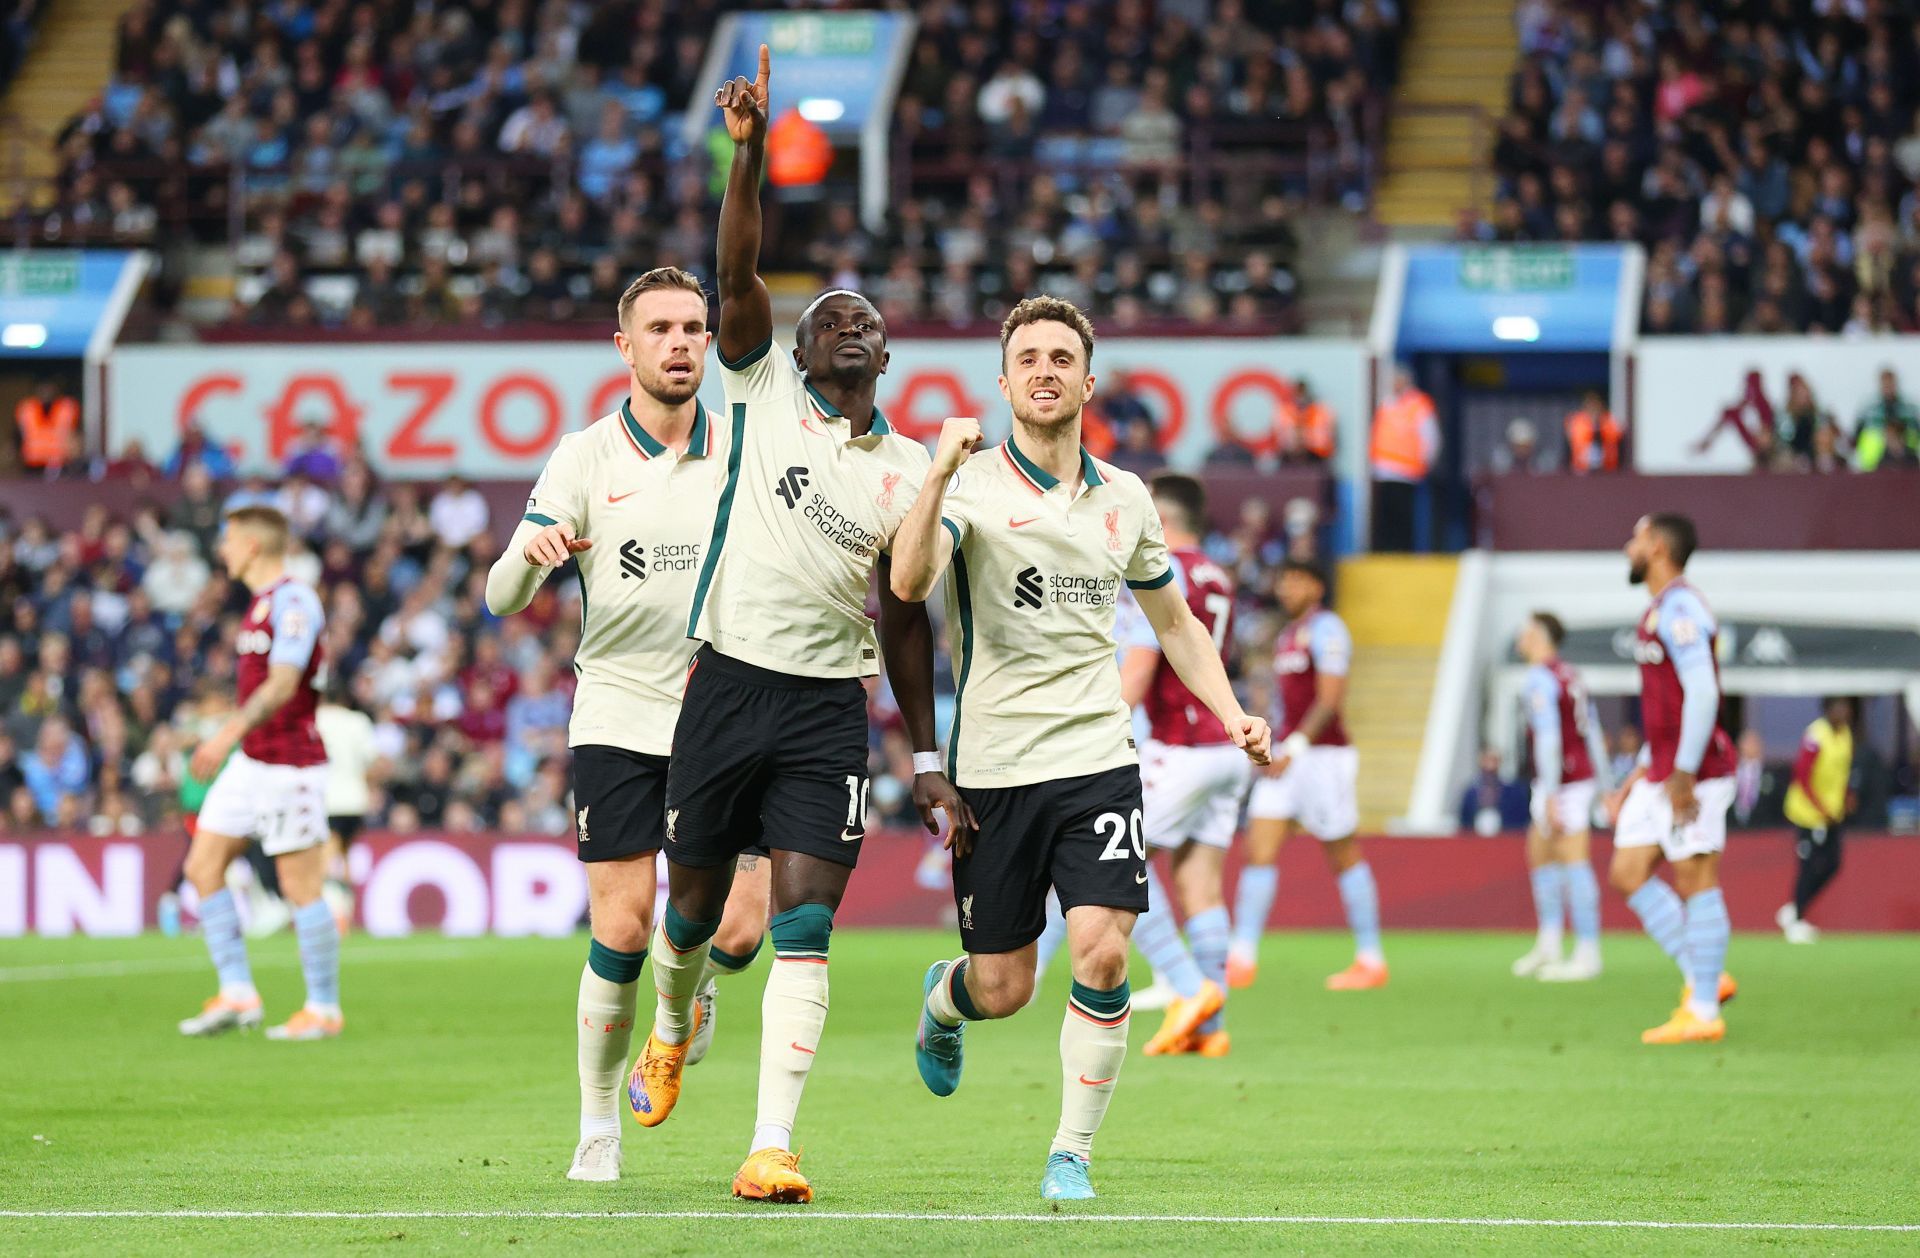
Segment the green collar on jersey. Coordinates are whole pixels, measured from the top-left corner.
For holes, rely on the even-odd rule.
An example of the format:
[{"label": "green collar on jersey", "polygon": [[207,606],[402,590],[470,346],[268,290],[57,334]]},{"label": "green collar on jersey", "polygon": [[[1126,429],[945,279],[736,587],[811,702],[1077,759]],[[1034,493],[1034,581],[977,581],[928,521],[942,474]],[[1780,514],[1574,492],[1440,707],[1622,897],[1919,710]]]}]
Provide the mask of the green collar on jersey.
[{"label": "green collar on jersey", "polygon": [[[620,408],[620,418],[624,429],[643,455],[650,459],[667,453],[667,447],[646,430],[635,418],[630,407],[630,399],[623,399]],[[703,403],[695,397],[695,419],[685,457],[706,457],[710,452],[710,420]]]},{"label": "green collar on jersey", "polygon": [[[1004,446],[1008,455],[1017,470],[1043,492],[1056,487],[1059,483],[1055,477],[1034,463],[1019,450],[1013,438],[1009,436]],[[1098,487],[1104,483],[1095,460],[1082,445],[1080,450],[1083,475],[1087,488]]]},{"label": "green collar on jersey", "polygon": [[[841,411],[829,401],[809,380],[805,386],[814,405],[826,418],[835,419],[845,418]],[[890,434],[893,430],[877,404],[872,409],[871,427],[868,436],[877,436]]]}]

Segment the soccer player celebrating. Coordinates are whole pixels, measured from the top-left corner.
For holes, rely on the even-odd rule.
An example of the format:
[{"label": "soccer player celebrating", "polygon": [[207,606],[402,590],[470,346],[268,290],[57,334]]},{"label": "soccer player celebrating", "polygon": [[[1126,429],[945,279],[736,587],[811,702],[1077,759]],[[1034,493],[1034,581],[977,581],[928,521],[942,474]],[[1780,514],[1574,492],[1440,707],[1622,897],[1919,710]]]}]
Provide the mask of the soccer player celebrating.
[{"label": "soccer player celebrating", "polygon": [[[1599,887],[1589,861],[1589,833],[1593,804],[1608,762],[1593,707],[1577,673],[1559,657],[1566,630],[1560,620],[1548,612],[1534,612],[1517,635],[1517,648],[1529,665],[1524,685],[1535,777],[1531,802],[1532,825],[1527,840],[1527,858],[1538,923],[1535,945],[1511,967],[1514,975],[1553,981],[1585,981],[1601,973]],[[1576,942],[1571,958],[1562,957],[1563,922],[1570,916]]]},{"label": "soccer player celebrating", "polygon": [[1804,945],[1818,941],[1820,931],[1805,919],[1806,910],[1841,868],[1842,821],[1858,806],[1857,791],[1853,781],[1853,701],[1843,696],[1826,699],[1823,717],[1809,725],[1803,735],[1783,810],[1795,830],[1798,871],[1792,900],[1777,911],[1776,920],[1788,942]]},{"label": "soccer player celebrating", "polygon": [[[561,439],[532,491],[523,520],[487,579],[487,602],[496,616],[520,612],[555,568],[573,559],[581,582],[582,624],[575,665],[579,676],[569,734],[578,856],[587,867],[591,938],[575,1016],[581,1096],[580,1137],[568,1178],[608,1182],[620,1176],[619,1087],[625,1068],[656,896],[656,855],[665,841],[665,796],[670,752],[692,649],[684,634],[700,560],[716,510],[727,433],[697,400],[708,345],[707,300],[696,277],[668,266],[636,277],[619,300],[614,344],[630,374],[629,394],[617,411]],[[688,1059],[697,1061],[712,1038],[714,976],[743,969],[759,946],[767,916],[767,873],[762,859],[743,854],[722,942],[714,946],[701,989],[701,1034]]]},{"label": "soccer player celebrating", "polygon": [[874,399],[887,359],[885,326],[869,301],[852,292],[830,291],[801,314],[791,358],[774,346],[770,297],[756,270],[761,239],[760,184],[766,153],[769,63],[762,45],[756,80],[732,79],[715,96],[735,148],[718,229],[719,353],[729,410],[725,477],[692,600],[687,632],[698,642],[675,735],[666,793],[669,898],[652,947],[659,1000],[652,1032],[629,1081],[629,1102],[643,1126],[663,1122],[677,1101],[695,1020],[693,1002],[743,844],[771,848],[774,961],[764,994],[758,1113],[748,1158],[732,1182],[735,1196],[781,1202],[810,1202],[813,1188],[798,1170],[791,1129],[820,1044],[828,1005],[828,954],[832,921],[860,852],[867,814],[867,723],[863,679],[878,673],[881,650],[864,607],[877,565],[881,574],[880,628],[890,680],[917,753],[914,795],[931,830],[936,805],[957,825],[965,814],[933,754],[932,631],[924,608],[904,605],[886,591],[887,550],[930,461],[924,447],[892,430]]},{"label": "soccer player celebrating", "polygon": [[196,778],[214,779],[200,810],[184,868],[198,894],[203,931],[221,986],[199,1014],[178,1024],[182,1035],[203,1035],[260,1026],[263,1018],[233,897],[224,884],[225,871],[256,837],[275,864],[282,893],[291,907],[307,994],[306,1002],[286,1023],[268,1029],[269,1039],[316,1040],[338,1036],[343,1027],[339,990],[339,934],[332,912],[322,897],[328,829],[325,812],[326,758],[314,717],[325,684],[324,613],[317,592],[285,575],[289,527],[280,511],[249,505],[229,512],[215,551],[224,568],[252,594],[235,643],[238,709],[194,751],[189,767]]},{"label": "soccer player celebrating", "polygon": [[[1230,924],[1223,891],[1224,860],[1238,826],[1240,804],[1250,780],[1250,765],[1222,724],[1182,680],[1155,643],[1122,659],[1122,689],[1126,701],[1143,705],[1150,729],[1141,756],[1144,836],[1149,849],[1167,850],[1187,936],[1183,939],[1151,861],[1146,868],[1150,909],[1137,924],[1133,940],[1152,965],[1156,980],[1163,977],[1177,992],[1158,1033],[1143,1048],[1147,1055],[1193,1053],[1220,1058],[1231,1049],[1223,1019]],[[1151,480],[1152,501],[1162,528],[1176,590],[1207,632],[1224,665],[1232,638],[1233,582],[1199,547],[1206,516],[1205,492],[1197,478],[1163,471]]]},{"label": "soccer player celebrating", "polygon": [[1049,885],[1066,913],[1073,984],[1061,1037],[1064,1104],[1041,1184],[1044,1199],[1092,1198],[1088,1159],[1126,1052],[1129,1013],[1128,938],[1136,916],[1148,906],[1141,780],[1115,659],[1116,596],[1122,580],[1134,590],[1171,666],[1247,756],[1263,762],[1270,738],[1265,722],[1240,710],[1213,639],[1177,589],[1153,503],[1137,477],[1093,459],[1080,444],[1082,409],[1093,393],[1091,323],[1068,301],[1038,296],[1020,302],[1003,323],[1001,391],[1012,407],[1015,433],[1003,446],[967,457],[981,439],[977,420],[948,419],[917,499],[895,541],[893,593],[920,601],[949,566],[948,606],[957,641],[957,696],[947,745],[950,770],[979,825],[978,840],[955,842],[954,884],[964,956],[934,963],[926,973],[916,1052],[921,1077],[936,1095],[950,1095],[960,1083],[964,1023],[1013,1015],[1030,1001]]},{"label": "soccer player celebrating", "polygon": [[1341,619],[1325,607],[1326,576],[1312,563],[1288,559],[1277,580],[1277,595],[1288,621],[1275,642],[1273,667],[1277,702],[1283,724],[1277,757],[1255,784],[1249,801],[1248,864],[1241,871],[1234,914],[1235,935],[1227,973],[1233,987],[1250,985],[1256,976],[1257,951],[1278,885],[1277,855],[1285,841],[1301,828],[1318,838],[1337,885],[1357,949],[1353,964],[1325,980],[1329,990],[1356,990],[1383,987],[1389,976],[1381,946],[1377,885],[1354,836],[1358,823],[1356,792],[1358,753],[1350,744],[1341,716],[1352,650],[1350,634]]},{"label": "soccer player celebrating", "polygon": [[[1735,983],[1723,972],[1731,926],[1718,878],[1736,762],[1730,738],[1717,722],[1720,697],[1716,622],[1700,595],[1684,580],[1685,567],[1696,547],[1696,528],[1686,515],[1659,513],[1639,519],[1625,548],[1632,584],[1646,584],[1654,600],[1636,628],[1645,744],[1641,761],[1613,800],[1617,816],[1611,879],[1654,940],[1678,963],[1686,985],[1681,1003],[1667,1022],[1643,1033],[1643,1043],[1660,1044],[1719,1041],[1726,1035],[1720,1006],[1736,993]],[[1654,874],[1663,857],[1673,865],[1678,892]]]}]

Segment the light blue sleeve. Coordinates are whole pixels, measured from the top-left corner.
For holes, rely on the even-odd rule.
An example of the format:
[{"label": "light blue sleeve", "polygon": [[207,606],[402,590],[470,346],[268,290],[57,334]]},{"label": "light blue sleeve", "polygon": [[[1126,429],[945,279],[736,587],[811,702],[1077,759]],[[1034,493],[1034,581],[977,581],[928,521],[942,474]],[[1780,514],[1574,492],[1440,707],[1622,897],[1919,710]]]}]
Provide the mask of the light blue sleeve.
[{"label": "light blue sleeve", "polygon": [[1612,790],[1614,786],[1611,759],[1607,748],[1596,705],[1589,699],[1587,706],[1587,719],[1585,729],[1586,741],[1593,768],[1593,774],[1598,790],[1604,793]]},{"label": "light blue sleeve", "polygon": [[279,587],[272,595],[269,614],[274,636],[268,659],[269,665],[286,665],[304,669],[311,659],[324,626],[324,613],[317,594],[310,587],[289,583]]},{"label": "light blue sleeve", "polygon": [[1674,766],[1685,773],[1697,773],[1710,741],[1719,706],[1720,693],[1711,644],[1717,626],[1710,612],[1691,590],[1681,588],[1665,601],[1660,613],[1657,634],[1673,664],[1683,691],[1682,726]]},{"label": "light blue sleeve", "polygon": [[1123,658],[1129,650],[1139,648],[1159,651],[1159,642],[1150,622],[1130,592],[1123,588],[1117,601],[1115,631],[1115,640],[1118,647],[1118,658]]},{"label": "light blue sleeve", "polygon": [[1189,596],[1189,583],[1184,563],[1178,556],[1170,553],[1169,558],[1173,582],[1184,600]]},{"label": "light blue sleeve", "polygon": [[1560,786],[1563,763],[1562,731],[1559,710],[1561,687],[1550,669],[1537,665],[1527,672],[1524,691],[1528,722],[1533,735],[1536,779],[1542,789],[1551,792]]},{"label": "light blue sleeve", "polygon": [[1349,672],[1352,653],[1351,637],[1343,621],[1330,612],[1322,612],[1315,616],[1309,630],[1308,649],[1317,672],[1331,676],[1345,676]]}]

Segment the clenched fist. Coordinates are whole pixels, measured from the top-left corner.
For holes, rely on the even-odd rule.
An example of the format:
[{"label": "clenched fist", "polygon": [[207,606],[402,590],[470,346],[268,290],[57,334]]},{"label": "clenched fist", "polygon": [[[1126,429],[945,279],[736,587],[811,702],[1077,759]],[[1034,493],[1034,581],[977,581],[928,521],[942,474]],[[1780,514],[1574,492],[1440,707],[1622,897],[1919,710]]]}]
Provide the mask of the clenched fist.
[{"label": "clenched fist", "polygon": [[933,458],[934,469],[941,478],[952,476],[981,443],[983,436],[980,421],[971,417],[951,417],[944,422]]}]

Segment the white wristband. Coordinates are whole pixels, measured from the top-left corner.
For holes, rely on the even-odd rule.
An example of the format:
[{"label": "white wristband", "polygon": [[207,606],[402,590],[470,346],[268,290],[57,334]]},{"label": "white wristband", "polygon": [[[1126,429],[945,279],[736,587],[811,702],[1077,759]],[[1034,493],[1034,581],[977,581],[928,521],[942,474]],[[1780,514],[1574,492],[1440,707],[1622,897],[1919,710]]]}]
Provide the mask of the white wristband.
[{"label": "white wristband", "polygon": [[927,773],[938,773],[943,771],[941,755],[937,752],[929,752],[917,751],[913,753],[913,769],[916,776]]},{"label": "white wristband", "polygon": [[1279,749],[1282,755],[1288,759],[1297,759],[1311,746],[1310,741],[1304,733],[1295,732],[1282,741]]}]

